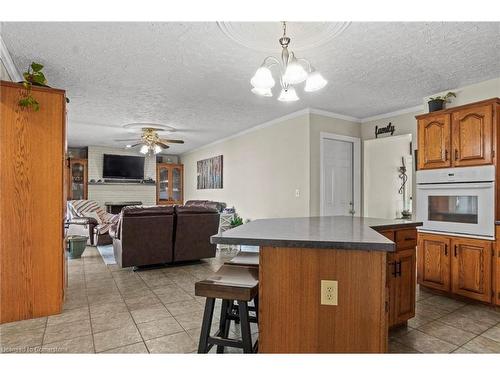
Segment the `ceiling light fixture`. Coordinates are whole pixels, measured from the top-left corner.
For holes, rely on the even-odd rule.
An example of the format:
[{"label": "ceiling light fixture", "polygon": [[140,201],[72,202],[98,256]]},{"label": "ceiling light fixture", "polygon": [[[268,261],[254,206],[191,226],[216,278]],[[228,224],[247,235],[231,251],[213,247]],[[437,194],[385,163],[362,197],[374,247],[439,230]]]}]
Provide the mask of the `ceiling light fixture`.
[{"label": "ceiling light fixture", "polygon": [[308,60],[296,57],[293,51],[289,52],[288,47],[291,39],[286,34],[286,22],[282,22],[283,28],[283,35],[279,40],[280,45],[282,46],[281,61],[273,56],[267,56],[250,81],[253,87],[251,90],[254,94],[267,97],[271,97],[272,93],[271,89],[275,86],[275,81],[272,75],[271,68],[278,65],[280,74],[279,80],[281,88],[281,92],[278,98],[279,101],[288,102],[300,100],[293,85],[301,83],[305,81],[305,92],[311,92],[316,91],[326,86],[328,82],[320,73],[313,68]]}]

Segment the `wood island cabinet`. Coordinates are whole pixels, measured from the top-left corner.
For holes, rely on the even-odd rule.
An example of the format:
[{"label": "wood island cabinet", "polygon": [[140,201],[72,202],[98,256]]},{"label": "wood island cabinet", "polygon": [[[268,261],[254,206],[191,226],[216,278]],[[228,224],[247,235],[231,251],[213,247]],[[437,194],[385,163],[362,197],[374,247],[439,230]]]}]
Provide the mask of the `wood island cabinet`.
[{"label": "wood island cabinet", "polygon": [[485,302],[492,303],[492,298],[494,257],[492,257],[492,241],[461,237],[423,233],[418,233],[418,283],[423,286]]},{"label": "wood island cabinet", "polygon": [[494,303],[500,307],[500,225],[496,225],[496,238],[497,240],[495,246],[495,250],[493,256],[493,277],[494,299]]},{"label": "wood island cabinet", "polygon": [[495,163],[495,153],[496,145],[495,138],[497,134],[495,125],[500,123],[495,114],[500,106],[499,98],[492,99],[417,116],[418,124],[418,169],[427,169],[486,165]]},{"label": "wood island cabinet", "polygon": [[405,229],[382,231],[380,233],[396,243],[396,251],[387,255],[386,277],[388,298],[387,304],[388,308],[388,322],[389,328],[403,324],[408,320],[415,316],[416,258],[415,246],[416,246],[417,233],[415,228]]}]

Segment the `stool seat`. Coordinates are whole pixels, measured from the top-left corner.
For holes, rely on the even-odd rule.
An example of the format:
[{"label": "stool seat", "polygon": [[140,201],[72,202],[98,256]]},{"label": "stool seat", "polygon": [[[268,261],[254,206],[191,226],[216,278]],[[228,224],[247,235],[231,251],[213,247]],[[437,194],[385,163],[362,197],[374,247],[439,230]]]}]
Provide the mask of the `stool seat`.
[{"label": "stool seat", "polygon": [[225,264],[213,275],[204,280],[195,283],[195,295],[204,297],[243,301],[251,301],[258,293],[258,268],[250,266],[229,265]]},{"label": "stool seat", "polygon": [[259,252],[240,251],[235,257],[230,260],[225,262],[225,264],[229,265],[250,266],[258,267],[259,265]]}]

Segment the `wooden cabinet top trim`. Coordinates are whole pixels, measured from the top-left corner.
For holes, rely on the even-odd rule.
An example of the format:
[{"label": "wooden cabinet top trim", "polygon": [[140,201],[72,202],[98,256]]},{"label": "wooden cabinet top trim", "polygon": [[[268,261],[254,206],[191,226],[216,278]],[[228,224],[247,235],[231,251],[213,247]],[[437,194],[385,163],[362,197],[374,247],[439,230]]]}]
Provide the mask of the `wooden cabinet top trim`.
[{"label": "wooden cabinet top trim", "polygon": [[496,97],[497,98],[493,98],[485,100],[453,107],[444,109],[440,111],[437,111],[423,114],[415,116],[416,120],[424,119],[430,117],[442,115],[449,114],[456,111],[470,107],[482,105],[495,104],[500,104],[500,98]]},{"label": "wooden cabinet top trim", "polygon": [[[51,92],[56,94],[65,95],[65,90],[55,88],[47,87],[32,85],[31,91],[36,91]],[[0,85],[3,86],[11,87],[13,88],[24,89],[24,86],[20,83],[5,81],[1,80],[3,81],[0,81]]]}]

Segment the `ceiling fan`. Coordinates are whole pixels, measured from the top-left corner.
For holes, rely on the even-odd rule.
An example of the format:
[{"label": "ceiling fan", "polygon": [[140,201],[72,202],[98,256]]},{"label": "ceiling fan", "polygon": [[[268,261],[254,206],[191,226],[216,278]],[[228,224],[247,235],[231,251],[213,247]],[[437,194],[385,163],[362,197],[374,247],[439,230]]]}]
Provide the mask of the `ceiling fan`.
[{"label": "ceiling fan", "polygon": [[136,143],[127,145],[126,148],[133,148],[138,146],[142,146],[140,150],[141,154],[156,154],[169,147],[168,143],[177,144],[182,144],[185,142],[183,140],[173,139],[163,139],[158,135],[158,131],[164,130],[163,129],[150,127],[141,127],[142,134],[140,139],[120,139],[114,140],[120,142],[136,142]]}]

